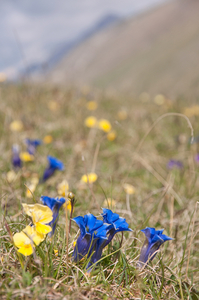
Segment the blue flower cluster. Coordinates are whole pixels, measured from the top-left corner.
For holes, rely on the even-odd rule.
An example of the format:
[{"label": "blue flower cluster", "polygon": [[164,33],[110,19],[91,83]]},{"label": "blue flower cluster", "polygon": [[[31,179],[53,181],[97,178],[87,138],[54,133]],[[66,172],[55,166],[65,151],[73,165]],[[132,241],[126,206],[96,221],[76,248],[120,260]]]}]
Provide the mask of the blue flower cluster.
[{"label": "blue flower cluster", "polygon": [[[73,255],[73,259],[76,263],[86,256],[88,260],[87,268],[88,272],[92,269],[93,265],[97,263],[101,258],[103,249],[110,243],[114,236],[117,232],[128,231],[133,231],[127,226],[129,226],[125,219],[121,217],[117,214],[108,209],[103,208],[103,214],[102,212],[103,221],[98,219],[93,215],[89,213],[83,217],[79,216],[74,218],[73,219],[80,228],[80,234],[75,245]],[[166,241],[173,239],[163,234],[163,230],[157,230],[153,228],[148,227],[140,231],[142,231],[145,235],[146,239],[143,245],[137,266],[138,268],[142,268],[146,266],[148,262],[152,260],[155,256],[160,246]]]},{"label": "blue flower cluster", "polygon": [[[52,176],[55,172],[57,170],[63,171],[64,169],[64,165],[61,161],[56,158],[51,156],[47,156],[48,161],[48,165],[44,171],[44,172],[41,179],[40,178],[40,183],[44,182]],[[22,166],[22,161],[20,157],[20,149],[18,145],[16,144],[14,144],[12,148],[12,164],[15,169],[21,168]],[[26,138],[25,141],[26,146],[27,144],[27,152],[31,155],[35,155],[37,147],[41,145],[42,143],[42,141],[38,139],[30,139]]]},{"label": "blue flower cluster", "polygon": [[[14,168],[21,168],[22,166],[22,162],[20,158],[20,149],[19,145],[15,144],[14,144],[12,148],[12,163]],[[38,146],[42,144],[42,141],[38,139],[30,139],[26,138],[25,141],[25,143],[27,147],[27,152],[31,155],[35,155],[36,149]]]},{"label": "blue flower cluster", "polygon": [[89,262],[87,266],[88,271],[90,271],[92,266],[98,262],[101,258],[103,249],[110,243],[116,233],[123,231],[133,231],[127,226],[129,226],[125,219],[121,217],[117,214],[108,209],[103,208],[103,214],[102,212],[103,221],[97,219],[93,214],[88,214],[83,217],[79,216],[73,219],[80,228],[80,235],[78,238],[74,249],[73,256],[74,261],[76,262],[80,260],[87,255]]}]

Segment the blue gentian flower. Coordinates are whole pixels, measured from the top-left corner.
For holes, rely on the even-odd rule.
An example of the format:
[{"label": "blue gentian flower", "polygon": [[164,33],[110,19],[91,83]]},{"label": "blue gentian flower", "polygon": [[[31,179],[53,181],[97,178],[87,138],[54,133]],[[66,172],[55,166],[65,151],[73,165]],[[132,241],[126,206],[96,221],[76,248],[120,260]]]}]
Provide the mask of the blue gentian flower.
[{"label": "blue gentian flower", "polygon": [[150,261],[154,258],[157,253],[157,251],[160,247],[165,241],[171,240],[173,239],[169,237],[163,234],[162,234],[164,229],[160,230],[156,230],[155,228],[146,227],[145,229],[141,230],[145,235],[146,237],[145,241],[142,247],[140,256],[139,258],[138,267],[141,268],[146,265],[146,263]]},{"label": "blue gentian flower", "polygon": [[107,246],[110,242],[116,233],[122,231],[132,231],[128,227],[128,225],[125,219],[118,216],[118,214],[114,214],[111,210],[107,209],[103,209],[103,221],[99,220],[94,216],[92,214],[88,214],[83,217],[79,216],[73,219],[76,222],[80,229],[80,235],[77,240],[74,251],[73,255],[74,261],[78,261],[86,255],[90,260],[87,266],[88,271],[91,271],[93,263],[94,264],[101,259],[103,248]]},{"label": "blue gentian flower", "polygon": [[36,148],[43,143],[42,142],[42,141],[38,139],[33,140],[31,139],[26,138],[25,141],[25,142],[27,146],[27,152],[32,155],[34,155],[36,151]]},{"label": "blue gentian flower", "polygon": [[14,144],[12,148],[12,163],[15,168],[21,168],[22,166],[22,162],[20,158],[20,153],[19,146],[16,144]]},{"label": "blue gentian flower", "polygon": [[170,169],[174,169],[174,168],[178,169],[182,169],[183,167],[183,163],[182,162],[177,160],[171,159],[167,164],[167,168]]},{"label": "blue gentian flower", "polygon": [[106,246],[111,241],[116,233],[123,231],[133,231],[127,226],[129,226],[125,219],[121,217],[117,214],[112,212],[110,209],[102,208],[103,212],[102,214],[103,218],[103,222],[105,223],[112,224],[113,226],[109,232],[108,234],[108,238]]},{"label": "blue gentian flower", "polygon": [[[101,230],[105,229],[103,225],[103,221],[99,220],[97,220],[97,218],[91,214],[88,214],[83,217],[81,216],[72,219],[76,222],[80,229],[80,235],[77,240],[74,251],[73,255],[74,261],[78,261],[85,256],[88,252],[91,253],[94,247],[97,240],[100,236],[101,231],[101,237],[104,237],[106,240],[106,230]],[[100,227],[101,229],[100,232],[99,230]]]},{"label": "blue gentian flower", "polygon": [[51,238],[53,236],[57,223],[59,216],[59,211],[61,207],[65,202],[65,198],[51,198],[47,196],[41,196],[40,200],[43,204],[44,205],[48,206],[52,211],[53,213],[53,219],[48,225],[52,227],[52,231],[48,234]]},{"label": "blue gentian flower", "polygon": [[64,169],[64,164],[59,160],[54,157],[50,156],[47,157],[49,164],[49,165],[45,170],[43,175],[42,180],[45,181],[49,178],[54,174],[56,170],[60,170],[63,171]]}]

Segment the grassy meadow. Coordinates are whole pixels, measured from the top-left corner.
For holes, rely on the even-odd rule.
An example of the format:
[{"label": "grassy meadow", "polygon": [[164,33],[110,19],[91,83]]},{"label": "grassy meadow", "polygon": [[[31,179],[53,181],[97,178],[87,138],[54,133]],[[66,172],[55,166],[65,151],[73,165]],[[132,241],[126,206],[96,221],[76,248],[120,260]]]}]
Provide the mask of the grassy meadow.
[{"label": "grassy meadow", "polygon": [[[0,152],[1,180],[0,187],[1,195],[0,220],[0,299],[7,299],[161,299],[199,299],[199,209],[197,204],[199,200],[199,163],[195,158],[198,152],[199,132],[199,106],[184,99],[169,99],[161,97],[151,98],[143,97],[134,99],[110,92],[104,93],[86,88],[72,88],[67,90],[49,87],[40,87],[32,85],[1,85],[0,90]],[[74,193],[76,201],[73,217],[85,215],[89,212],[100,217],[101,207],[106,207],[110,197],[109,207],[115,212],[126,219],[133,232],[118,233],[104,251],[100,261],[90,274],[86,269],[86,258],[75,264],[72,259],[73,247],[79,233],[77,224],[70,220],[70,213],[62,208],[59,214],[59,220],[52,242],[48,238],[36,247],[34,254],[26,257],[19,253],[11,240],[14,234],[20,231],[31,222],[22,209],[22,203],[34,204],[39,202],[41,195],[52,197],[58,196],[57,185],[64,180],[68,181],[70,192]],[[174,239],[164,243],[153,260],[142,270],[137,269],[137,264],[145,236],[140,230],[146,227],[164,228],[164,233]],[[9,178],[7,173],[13,169],[11,161],[13,144],[18,144],[23,152],[25,149],[24,138],[39,139],[43,140],[46,136],[52,136],[52,142],[39,145],[33,162],[24,162],[23,167],[16,171],[14,178]],[[41,177],[47,165],[47,155],[53,156],[64,162],[65,171],[56,171],[54,175],[45,182],[37,185],[33,194],[27,196],[27,187],[32,177]],[[109,120],[114,131],[112,137],[107,138],[107,133],[97,128],[89,128],[85,126],[85,119],[89,116]],[[87,184],[81,181],[81,176],[93,171],[99,178],[92,184]],[[168,169],[167,164],[172,159],[182,162],[183,167]],[[19,119],[24,126],[17,130],[9,125]],[[91,99],[98,104],[93,111],[88,103]],[[125,183],[133,186],[130,194],[125,190]],[[194,139],[191,145],[191,137],[194,133]],[[70,235],[67,230],[71,223]]]}]

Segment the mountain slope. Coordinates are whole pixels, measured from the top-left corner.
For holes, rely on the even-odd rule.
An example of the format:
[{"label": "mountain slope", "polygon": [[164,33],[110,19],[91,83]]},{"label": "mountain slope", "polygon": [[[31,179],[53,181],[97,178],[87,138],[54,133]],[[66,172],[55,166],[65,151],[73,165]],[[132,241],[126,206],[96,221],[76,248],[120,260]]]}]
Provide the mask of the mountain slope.
[{"label": "mountain slope", "polygon": [[49,78],[55,82],[86,83],[102,88],[112,87],[119,90],[136,94],[146,91],[152,94],[161,92],[171,96],[181,94],[190,96],[199,94],[199,20],[198,16],[199,8],[199,1],[195,0],[177,0],[168,3],[136,18],[131,19],[112,27],[105,31],[98,34],[84,42],[69,55],[63,59],[49,75]]}]

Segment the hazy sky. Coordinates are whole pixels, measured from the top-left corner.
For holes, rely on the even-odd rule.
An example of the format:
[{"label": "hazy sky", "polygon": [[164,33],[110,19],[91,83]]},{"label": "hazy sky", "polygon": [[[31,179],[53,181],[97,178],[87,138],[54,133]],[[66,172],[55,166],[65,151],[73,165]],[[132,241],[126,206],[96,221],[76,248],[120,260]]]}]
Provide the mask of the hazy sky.
[{"label": "hazy sky", "polygon": [[168,0],[0,0],[0,40],[1,44],[0,51],[0,72],[5,72],[8,76],[13,77],[24,67],[24,61],[28,64],[46,62],[53,52],[66,42],[73,40],[90,28],[104,16],[108,14],[116,14],[122,17],[127,17],[140,12]]}]

